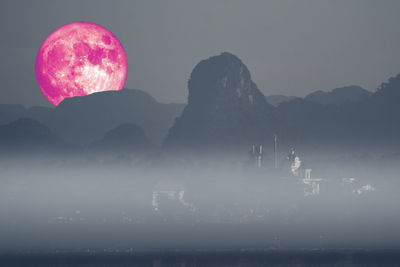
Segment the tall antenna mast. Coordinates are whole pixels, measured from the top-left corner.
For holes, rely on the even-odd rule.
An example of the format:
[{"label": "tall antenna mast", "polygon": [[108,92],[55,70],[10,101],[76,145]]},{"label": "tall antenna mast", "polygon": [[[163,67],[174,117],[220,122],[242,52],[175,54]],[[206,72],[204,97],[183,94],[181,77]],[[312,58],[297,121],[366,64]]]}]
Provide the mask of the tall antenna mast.
[{"label": "tall antenna mast", "polygon": [[276,134],[274,134],[274,165],[275,169],[278,168],[277,155],[277,139],[278,139]]},{"label": "tall antenna mast", "polygon": [[262,145],[259,145],[258,155],[257,160],[258,158],[257,163],[257,167],[260,168],[261,168],[262,162],[262,158],[263,154],[262,149]]}]

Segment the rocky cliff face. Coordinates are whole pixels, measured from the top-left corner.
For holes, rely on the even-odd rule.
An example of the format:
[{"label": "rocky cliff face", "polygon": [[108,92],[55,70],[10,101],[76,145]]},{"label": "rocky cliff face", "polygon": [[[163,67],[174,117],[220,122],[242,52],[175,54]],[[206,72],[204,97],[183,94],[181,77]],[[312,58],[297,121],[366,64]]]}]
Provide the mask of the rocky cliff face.
[{"label": "rocky cliff face", "polygon": [[196,147],[230,147],[245,146],[255,143],[262,143],[271,138],[273,125],[272,111],[273,107],[268,103],[251,78],[250,72],[240,59],[233,55],[226,52],[202,61],[193,69],[188,85],[189,93],[187,105],[184,109],[182,115],[176,120],[165,141],[166,145],[173,146]]}]

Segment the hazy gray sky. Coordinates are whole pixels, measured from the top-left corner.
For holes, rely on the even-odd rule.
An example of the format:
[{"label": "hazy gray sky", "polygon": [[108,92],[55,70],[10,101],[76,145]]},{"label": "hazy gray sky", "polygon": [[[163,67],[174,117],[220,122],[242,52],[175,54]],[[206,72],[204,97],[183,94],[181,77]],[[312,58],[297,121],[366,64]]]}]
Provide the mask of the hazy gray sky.
[{"label": "hazy gray sky", "polygon": [[228,50],[240,57],[250,70],[253,79],[265,95],[280,94],[301,96],[318,89],[324,90],[354,84],[373,90],[389,77],[400,73],[400,1],[394,0],[294,0],[290,1],[244,0],[225,1],[197,0],[87,1],[8,1],[2,0],[0,4],[0,24],[1,44],[0,76],[1,82],[0,103],[21,103],[25,105],[48,105],[36,82],[34,67],[36,53],[44,39],[55,29],[64,24],[74,21],[90,21],[108,28],[119,38],[127,53],[129,66],[126,88],[143,89],[162,102],[185,102],[187,95],[187,81],[194,66],[201,60]]}]

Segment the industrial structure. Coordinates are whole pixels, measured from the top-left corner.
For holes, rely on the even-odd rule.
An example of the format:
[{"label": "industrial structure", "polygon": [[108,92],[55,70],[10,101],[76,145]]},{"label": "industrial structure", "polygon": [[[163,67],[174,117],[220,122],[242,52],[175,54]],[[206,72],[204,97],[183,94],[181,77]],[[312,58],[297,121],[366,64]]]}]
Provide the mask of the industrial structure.
[{"label": "industrial structure", "polygon": [[[299,181],[305,186],[304,191],[304,196],[308,196],[319,195],[320,191],[320,184],[323,179],[319,178],[312,178],[311,175],[312,169],[305,167],[300,158],[296,153],[294,148],[291,148],[287,158],[288,163],[287,168],[288,172],[292,177],[299,178]],[[257,145],[253,144],[249,153],[249,157],[251,164],[257,168],[257,169],[262,168],[264,153],[262,145]],[[278,170],[278,136],[275,134],[273,137],[274,146],[273,147],[273,168]]]},{"label": "industrial structure", "polygon": [[262,167],[263,153],[263,149],[262,145],[252,145],[252,148],[249,153],[250,161],[255,163],[255,165],[257,168],[261,168]]}]

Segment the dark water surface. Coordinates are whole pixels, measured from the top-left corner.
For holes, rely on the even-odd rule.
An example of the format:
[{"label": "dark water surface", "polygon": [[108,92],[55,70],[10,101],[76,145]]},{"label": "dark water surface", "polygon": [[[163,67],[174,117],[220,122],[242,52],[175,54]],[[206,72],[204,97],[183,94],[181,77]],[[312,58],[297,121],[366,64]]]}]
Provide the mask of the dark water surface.
[{"label": "dark water surface", "polygon": [[396,250],[375,251],[361,250],[271,250],[267,251],[229,251],[161,252],[119,253],[106,254],[80,253],[27,254],[6,254],[0,255],[0,266],[92,266],[184,266],[267,266],[400,266],[400,251]]}]

